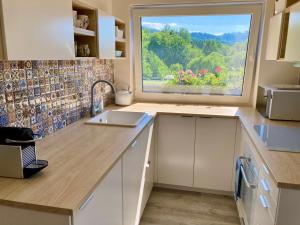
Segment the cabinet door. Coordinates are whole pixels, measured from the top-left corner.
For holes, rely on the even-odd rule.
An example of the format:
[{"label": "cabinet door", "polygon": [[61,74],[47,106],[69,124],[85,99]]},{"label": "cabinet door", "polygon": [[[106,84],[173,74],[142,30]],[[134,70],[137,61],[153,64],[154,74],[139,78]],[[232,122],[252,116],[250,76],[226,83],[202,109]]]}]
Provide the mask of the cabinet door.
[{"label": "cabinet door", "polygon": [[102,59],[114,59],[115,57],[115,49],[116,51],[115,42],[115,17],[108,15],[104,12],[100,10],[98,10],[98,30],[99,44],[98,42],[99,50],[99,57]]},{"label": "cabinet door", "polygon": [[74,225],[122,225],[122,165],[120,160],[106,176],[101,182],[95,191],[82,205],[77,216],[74,219]]},{"label": "cabinet door", "polygon": [[195,130],[195,117],[174,116],[164,115],[159,117],[158,132],[158,150],[158,183],[183,186],[192,187],[193,183],[193,174],[194,152]]},{"label": "cabinet door", "polygon": [[266,55],[266,59],[269,60],[276,60],[280,58],[281,38],[282,31],[282,27],[283,13],[279,13],[271,18],[270,21],[269,31],[268,35],[268,39]]},{"label": "cabinet door", "polygon": [[[145,170],[144,182],[144,186],[142,198],[140,213],[140,217],[142,216],[143,212],[149,198],[152,191],[154,181],[155,163],[155,151],[154,146],[155,148],[154,137],[153,139],[154,135],[153,133],[148,135],[150,136],[151,135],[151,143],[149,139],[150,144],[149,149],[149,153],[148,160],[146,160],[145,164],[146,172]],[[153,132],[153,128],[152,126],[152,130]]]},{"label": "cabinet door", "polygon": [[265,196],[259,192],[258,192],[254,207],[255,211],[254,213],[253,220],[254,220],[253,225],[274,225],[273,219],[271,217],[268,212],[268,203],[266,198],[265,200]]},{"label": "cabinet door", "polygon": [[226,191],[231,191],[232,189],[233,170],[234,152],[235,145],[236,123],[236,119],[214,118],[197,118],[196,123],[196,131],[195,154],[194,181],[194,187],[208,189]]},{"label": "cabinet door", "polygon": [[6,58],[9,60],[53,60],[74,59],[75,55],[74,51],[74,47],[72,7],[72,0],[46,0],[42,1],[38,0],[2,0],[2,9],[4,36],[4,40],[6,52]]},{"label": "cabinet door", "polygon": [[299,41],[300,39],[300,2],[299,2],[294,5],[290,7],[290,13],[288,29],[287,40],[286,46],[285,59],[288,61],[300,61]]},{"label": "cabinet door", "polygon": [[143,174],[144,172],[147,147],[147,143],[149,131],[149,127],[147,127],[137,138],[128,149],[124,155],[122,159],[123,163],[123,212],[124,218],[123,225],[137,225],[139,221],[139,206],[141,203],[141,187]]}]

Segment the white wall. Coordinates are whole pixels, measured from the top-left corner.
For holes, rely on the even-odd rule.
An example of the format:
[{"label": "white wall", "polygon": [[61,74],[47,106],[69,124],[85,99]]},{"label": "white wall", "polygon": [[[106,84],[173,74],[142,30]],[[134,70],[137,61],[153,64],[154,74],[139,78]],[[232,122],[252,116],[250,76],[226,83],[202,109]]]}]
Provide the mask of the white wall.
[{"label": "white wall", "polygon": [[97,7],[109,13],[112,13],[112,0],[82,0],[85,2],[89,4]]},{"label": "white wall", "polygon": [[[267,43],[267,38],[269,21],[273,11],[274,7],[274,0],[266,0],[266,11],[264,23],[264,27],[261,52],[260,50],[258,61],[257,71],[254,82],[255,82],[254,87],[253,93],[256,93],[256,88],[258,83],[261,84],[279,83],[294,84],[298,81],[298,70],[295,69],[292,64],[287,63],[277,62],[268,61],[264,60],[265,56],[265,47]],[[188,3],[211,2],[220,2],[220,0],[161,0],[112,0],[112,10],[113,14],[123,20],[127,23],[127,34],[129,34],[130,14],[130,6],[137,4],[148,4],[181,3]],[[131,61],[131,58],[128,53],[128,58],[123,60],[117,61],[115,64],[115,78],[116,82],[124,82],[131,85],[130,86],[133,91],[134,78],[133,77],[134,72]],[[129,54],[131,47],[131,41],[128,37],[127,50]],[[254,106],[256,99],[256,94],[253,95],[252,103]],[[234,1],[252,1],[250,0],[231,0]],[[226,0],[222,1],[225,2],[229,2]]]}]

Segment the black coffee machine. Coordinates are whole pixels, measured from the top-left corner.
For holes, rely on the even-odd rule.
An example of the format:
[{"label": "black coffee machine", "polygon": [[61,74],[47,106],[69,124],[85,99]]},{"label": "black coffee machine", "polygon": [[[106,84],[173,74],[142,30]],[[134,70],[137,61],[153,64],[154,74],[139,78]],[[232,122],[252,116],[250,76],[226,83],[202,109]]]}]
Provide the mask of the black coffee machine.
[{"label": "black coffee machine", "polygon": [[19,178],[28,178],[48,166],[48,162],[44,160],[37,160],[36,153],[35,136],[31,128],[26,128],[4,127],[0,127],[0,176],[4,177]]}]

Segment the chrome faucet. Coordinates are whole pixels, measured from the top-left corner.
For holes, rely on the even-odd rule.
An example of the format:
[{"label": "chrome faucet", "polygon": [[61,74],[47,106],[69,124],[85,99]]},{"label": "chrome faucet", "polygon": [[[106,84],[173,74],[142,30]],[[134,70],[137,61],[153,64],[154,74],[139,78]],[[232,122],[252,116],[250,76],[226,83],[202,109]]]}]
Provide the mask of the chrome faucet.
[{"label": "chrome faucet", "polygon": [[[91,103],[90,116],[93,117],[97,114],[96,113],[94,106],[94,90],[95,86],[99,83],[104,83],[108,84],[111,88],[114,94],[116,94],[116,90],[114,86],[111,82],[104,80],[96,80],[98,81],[94,82],[91,88]],[[103,107],[102,111],[104,109],[104,105]]]}]

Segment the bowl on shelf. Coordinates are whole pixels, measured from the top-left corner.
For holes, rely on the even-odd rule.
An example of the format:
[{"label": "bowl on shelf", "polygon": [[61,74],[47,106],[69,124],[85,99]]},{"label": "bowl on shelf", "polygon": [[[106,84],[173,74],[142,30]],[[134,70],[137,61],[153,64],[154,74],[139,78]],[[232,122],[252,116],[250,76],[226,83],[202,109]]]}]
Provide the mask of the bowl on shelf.
[{"label": "bowl on shelf", "polygon": [[122,30],[118,30],[118,33],[117,31],[116,35],[118,39],[123,39],[124,37],[124,31]]},{"label": "bowl on shelf", "polygon": [[115,52],[115,56],[118,57],[122,57],[122,53],[124,52],[117,50]]}]

